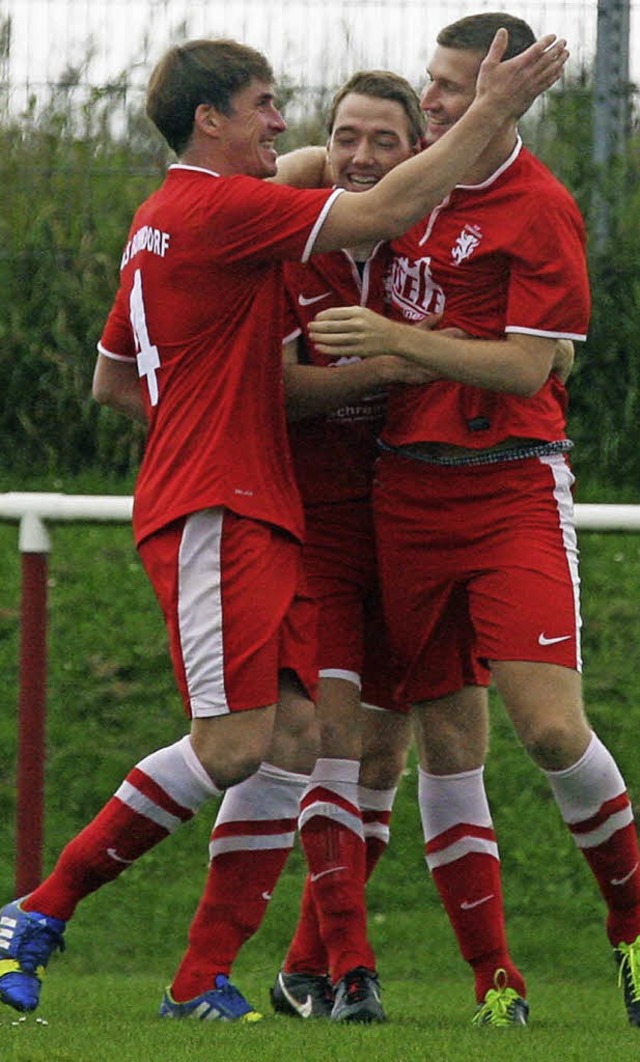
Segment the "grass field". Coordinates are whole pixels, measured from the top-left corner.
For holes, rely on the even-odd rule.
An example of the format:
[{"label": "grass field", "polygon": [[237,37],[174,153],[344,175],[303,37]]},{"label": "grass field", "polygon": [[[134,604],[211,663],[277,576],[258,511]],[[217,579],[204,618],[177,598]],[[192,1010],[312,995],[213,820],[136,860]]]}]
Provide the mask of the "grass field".
[{"label": "grass field", "polygon": [[[0,1024],[0,1049],[3,1062],[210,1062],[283,1062],[406,1062],[581,1062],[636,1062],[639,1056],[638,1030],[621,1027],[619,1010],[612,1006],[612,988],[531,979],[537,1010],[528,1030],[490,1030],[473,1028],[466,1019],[467,1000],[459,982],[421,983],[395,981],[389,984],[384,995],[391,1019],[385,1026],[337,1027],[326,1021],[308,1023],[272,1016],[253,1026],[163,1021],[153,1015],[147,1003],[157,995],[157,982],[147,974],[64,977],[61,971],[41,1008],[46,1027],[33,1017],[17,1025]],[[256,999],[264,991],[256,986]],[[251,976],[243,978],[251,988]]]},{"label": "grass field", "polygon": [[[640,1031],[627,1028],[603,927],[603,909],[593,883],[559,820],[545,783],[517,745],[499,704],[494,703],[487,785],[500,841],[512,951],[528,977],[532,1016],[529,1030],[500,1033],[470,1027],[473,1004],[470,975],[458,954],[424,864],[415,794],[416,762],[410,761],[393,816],[391,845],[369,888],[371,935],[377,954],[389,1024],[380,1028],[338,1029],[321,1022],[312,1026],[273,1017],[252,1028],[162,1022],[155,1017],[164,984],[172,978],[204,878],[208,834],[215,810],[213,805],[114,883],[82,904],[67,933],[67,953],[52,958],[40,1011],[48,1026],[29,1019],[16,1025],[11,1010],[0,1011],[0,1058],[28,1062],[156,1062],[190,1060],[368,1060],[540,1059],[603,1062],[640,1058]],[[150,750],[175,740],[185,729],[168,662],[163,624],[125,526],[59,525],[50,528],[54,548],[50,557],[46,871],[65,842],[97,811],[133,763]],[[636,806],[640,800],[640,609],[640,536],[586,532],[581,536],[586,697],[592,722],[620,763]],[[20,565],[16,526],[0,523],[0,664],[3,680],[0,726],[1,903],[13,896],[15,762]],[[258,1008],[268,1008],[268,991],[294,925],[302,875],[302,858],[294,850],[261,931],[240,956],[233,978]],[[97,484],[91,480],[32,483],[29,488],[100,493],[129,492],[130,484]],[[0,477],[0,489],[27,489]]]}]

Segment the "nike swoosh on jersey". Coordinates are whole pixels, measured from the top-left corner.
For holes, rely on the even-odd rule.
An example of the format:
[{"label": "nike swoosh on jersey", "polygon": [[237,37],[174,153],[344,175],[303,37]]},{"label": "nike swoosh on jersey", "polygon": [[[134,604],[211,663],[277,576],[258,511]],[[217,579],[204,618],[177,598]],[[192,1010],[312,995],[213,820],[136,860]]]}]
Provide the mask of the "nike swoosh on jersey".
[{"label": "nike swoosh on jersey", "polygon": [[310,878],[311,882],[315,882],[321,878],[325,876],[342,870],[346,870],[348,868],[345,866],[334,866],[320,872],[315,873],[311,873]]},{"label": "nike swoosh on jersey", "polygon": [[324,299],[329,296],[330,292],[326,292],[320,295],[312,297],[306,297],[301,294],[298,297],[298,301],[300,306],[306,306],[311,305]]},{"label": "nike swoosh on jersey", "polygon": [[551,637],[547,637],[543,632],[538,636],[538,641],[539,645],[544,646],[552,645],[558,643],[569,640],[573,637],[571,634],[565,636]]},{"label": "nike swoosh on jersey", "polygon": [[465,900],[460,905],[461,909],[466,910],[471,910],[485,903],[494,898],[494,894],[489,894],[477,900],[472,902]]}]

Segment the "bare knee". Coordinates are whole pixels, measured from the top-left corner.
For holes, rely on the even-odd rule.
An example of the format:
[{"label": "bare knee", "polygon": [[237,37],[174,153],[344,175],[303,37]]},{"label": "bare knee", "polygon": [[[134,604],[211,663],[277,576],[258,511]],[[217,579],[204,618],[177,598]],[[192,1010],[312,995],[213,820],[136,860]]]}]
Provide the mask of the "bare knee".
[{"label": "bare knee", "polygon": [[577,762],[588,746],[591,736],[591,730],[583,709],[580,675],[574,670],[560,666],[533,662],[494,662],[492,666],[495,681],[517,734],[527,752],[540,768],[548,770],[563,770]]},{"label": "bare knee", "polygon": [[281,699],[276,711],[275,722],[271,740],[266,756],[268,762],[285,770],[303,774],[311,773],[318,755],[320,742],[318,722],[314,703],[298,690],[284,687],[281,691]]},{"label": "bare knee", "polygon": [[263,708],[223,716],[193,720],[191,730],[191,742],[196,755],[216,786],[223,790],[240,782],[257,771],[266,754],[270,741],[275,713],[275,705]]},{"label": "bare knee", "polygon": [[362,744],[362,712],[359,687],[354,683],[343,679],[322,677],[319,685],[318,714],[320,729],[320,755],[329,758],[333,757],[355,759],[360,759]]},{"label": "bare knee", "polygon": [[455,774],[478,769],[485,763],[488,749],[489,721],[486,689],[469,686],[451,695],[414,706],[414,723],[421,767],[430,773],[441,775]]},{"label": "bare knee", "polygon": [[526,725],[519,728],[518,735],[526,751],[537,766],[544,770],[562,770],[571,766],[579,760],[588,746],[591,736],[591,731],[581,712],[577,719],[572,712],[570,717],[546,718],[529,720]]},{"label": "bare knee", "polygon": [[360,783],[365,787],[382,790],[396,787],[405,766],[412,733],[410,717],[390,712],[377,711],[364,708],[365,717],[360,775]]}]

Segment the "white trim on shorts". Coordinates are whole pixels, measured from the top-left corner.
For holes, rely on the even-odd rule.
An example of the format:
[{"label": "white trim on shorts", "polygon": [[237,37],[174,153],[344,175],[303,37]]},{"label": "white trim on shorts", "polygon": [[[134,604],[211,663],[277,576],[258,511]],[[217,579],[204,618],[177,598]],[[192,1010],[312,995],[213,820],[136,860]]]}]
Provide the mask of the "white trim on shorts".
[{"label": "white trim on shorts", "polygon": [[360,690],[362,685],[360,675],[353,671],[345,669],[336,669],[329,668],[319,670],[318,674],[320,679],[324,678],[339,679],[352,683]]},{"label": "white trim on shorts", "polygon": [[186,518],[181,539],[178,557],[178,597],[177,608],[179,637],[192,718],[201,718],[228,714],[230,710],[226,695],[224,680],[224,645],[222,615],[221,570],[221,548],[224,508],[218,507],[196,512]]},{"label": "white trim on shorts", "polygon": [[578,549],[573,500],[571,489],[574,482],[574,476],[563,457],[558,455],[550,455],[537,458],[541,464],[546,464],[552,473],[554,481],[554,488],[553,492],[557,507],[560,528],[572,585],[574,603],[576,668],[578,673],[582,673],[581,639],[580,580],[578,558]]}]

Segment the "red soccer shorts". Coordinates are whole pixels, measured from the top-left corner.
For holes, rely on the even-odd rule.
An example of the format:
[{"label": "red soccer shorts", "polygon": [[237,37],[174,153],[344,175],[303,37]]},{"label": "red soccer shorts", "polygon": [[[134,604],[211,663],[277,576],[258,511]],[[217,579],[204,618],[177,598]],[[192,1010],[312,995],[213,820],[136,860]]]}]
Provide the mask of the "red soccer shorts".
[{"label": "red soccer shorts", "polygon": [[315,696],[317,677],[316,610],[301,587],[301,556],[299,544],[287,534],[267,524],[238,516],[227,509],[217,508],[197,512],[175,522],[143,541],[138,549],[166,620],[175,677],[190,718],[215,716],[241,710],[268,706],[277,702],[279,670],[293,669],[311,697]]},{"label": "red soccer shorts", "polygon": [[494,660],[539,661],[581,670],[578,556],[572,497],[573,476],[563,455],[468,467],[443,467],[396,455],[383,455],[378,464],[374,496],[379,562],[389,632],[402,668],[402,693],[414,703],[442,696],[464,684],[488,684],[484,663]]},{"label": "red soccer shorts", "polygon": [[302,550],[307,589],[318,606],[318,657],[320,676],[343,678],[361,685],[363,701],[402,712],[409,706],[396,703],[395,688],[397,678],[382,612],[371,506],[368,498],[350,501],[306,506],[306,540]]}]

